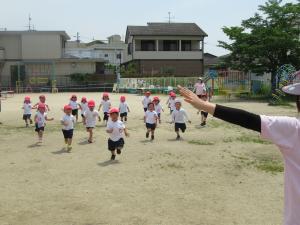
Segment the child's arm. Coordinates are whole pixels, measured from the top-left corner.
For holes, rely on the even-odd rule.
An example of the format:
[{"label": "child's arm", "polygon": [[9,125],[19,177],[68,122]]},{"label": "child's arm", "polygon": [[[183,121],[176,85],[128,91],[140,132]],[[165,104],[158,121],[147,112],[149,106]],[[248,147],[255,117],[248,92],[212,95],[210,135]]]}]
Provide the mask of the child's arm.
[{"label": "child's arm", "polygon": [[35,115],[34,118],[35,123],[38,123],[37,115]]},{"label": "child's arm", "polygon": [[146,123],[146,115],[144,115],[144,123]]},{"label": "child's arm", "polygon": [[107,134],[108,133],[112,133],[113,132],[113,128],[109,128],[111,129],[106,129]]},{"label": "child's arm", "polygon": [[128,112],[130,112],[130,110],[128,106],[127,107]]},{"label": "child's arm", "polygon": [[124,131],[126,137],[129,137],[129,134],[127,128],[125,126]]},{"label": "child's arm", "polygon": [[98,108],[98,110],[99,112],[102,106],[102,104],[100,104]]},{"label": "child's arm", "polygon": [[82,108],[80,104],[78,104],[80,110],[82,110]]},{"label": "child's arm", "polygon": [[45,120],[48,121],[53,121],[54,119],[55,118],[51,118],[45,117]]},{"label": "child's arm", "polygon": [[171,124],[175,122],[175,117],[174,110],[171,115],[171,123],[170,121]]},{"label": "child's arm", "polygon": [[37,104],[33,105],[32,109],[36,109],[38,104],[40,103],[35,103]]},{"label": "child's arm", "polygon": [[50,110],[49,105],[45,104],[48,110],[49,112]]},{"label": "child's arm", "polygon": [[185,117],[190,124],[191,122],[191,121],[188,116],[186,112],[187,111],[183,111]]}]

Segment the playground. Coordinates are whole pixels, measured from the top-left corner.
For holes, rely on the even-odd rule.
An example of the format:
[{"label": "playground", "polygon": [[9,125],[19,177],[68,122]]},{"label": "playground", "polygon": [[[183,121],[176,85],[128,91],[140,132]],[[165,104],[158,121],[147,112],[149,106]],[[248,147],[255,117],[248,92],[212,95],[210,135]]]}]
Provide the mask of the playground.
[{"label": "playground", "polygon": [[[69,100],[71,93],[46,94],[47,102],[51,109],[48,117],[54,117],[54,121],[47,122],[44,142],[40,145],[36,145],[37,138],[33,127],[27,128],[22,120],[22,104],[25,94],[18,94],[13,97],[8,97],[2,103],[0,138],[1,143],[0,152],[0,220],[2,225],[41,225],[56,225],[72,224],[76,225],[125,224],[135,225],[148,224],[178,225],[185,224],[222,225],[241,224],[250,225],[265,224],[282,225],[283,205],[283,164],[279,150],[274,145],[260,139],[257,133],[224,122],[209,116],[206,128],[200,128],[200,118],[195,109],[186,103],[182,103],[192,121],[181,141],[176,141],[173,125],[169,124],[170,118],[166,105],[167,95],[160,95],[165,111],[162,115],[162,122],[156,131],[156,139],[152,142],[145,139],[145,127],[142,119],[143,113],[140,95],[126,93],[127,100],[131,110],[127,124],[131,136],[125,139],[125,149],[115,162],[110,161],[110,154],[107,150],[107,136],[104,125],[100,121],[95,130],[95,143],[87,144],[87,134],[82,123],[76,125],[73,148],[70,154],[63,150],[63,138],[59,121],[63,115],[62,108]],[[222,97],[213,97],[213,102],[248,110],[259,114],[296,116],[296,107],[270,106],[265,102],[257,102],[235,99],[229,102]],[[99,105],[101,93],[90,93],[77,93],[78,98],[85,96],[89,99],[94,99]],[[118,106],[120,93],[111,93],[112,106]],[[39,93],[30,93],[33,103],[37,102]]]}]

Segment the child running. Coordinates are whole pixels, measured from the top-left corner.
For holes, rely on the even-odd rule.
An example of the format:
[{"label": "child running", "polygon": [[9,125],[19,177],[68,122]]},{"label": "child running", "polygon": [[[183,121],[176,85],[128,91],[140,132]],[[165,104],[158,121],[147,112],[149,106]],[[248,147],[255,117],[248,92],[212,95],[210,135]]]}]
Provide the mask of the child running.
[{"label": "child running", "polygon": [[29,126],[28,121],[29,121],[31,125],[33,123],[31,117],[32,111],[31,113],[32,108],[31,101],[29,96],[26,96],[24,100],[24,103],[22,109],[24,110],[23,115],[23,119],[25,122],[27,128]]},{"label": "child running", "polygon": [[153,99],[154,107],[157,114],[158,115],[159,123],[161,123],[161,112],[164,112],[163,108],[160,103],[160,100],[158,96],[155,96]]},{"label": "child running", "polygon": [[95,101],[91,100],[89,101],[88,102],[88,110],[84,112],[83,123],[86,127],[87,132],[89,132],[89,135],[88,142],[91,143],[93,142],[93,128],[94,130],[96,123],[98,117],[99,119],[99,112],[95,110]]},{"label": "child running", "polygon": [[175,92],[171,92],[170,95],[169,104],[170,110],[170,114],[172,114],[172,113],[175,109],[175,108],[176,93]]},{"label": "child running", "polygon": [[149,138],[150,131],[151,133],[151,140],[154,140],[154,132],[156,128],[157,124],[158,117],[156,112],[154,110],[154,103],[152,102],[151,101],[148,105],[148,109],[145,113],[144,120],[144,124],[145,122],[147,130],[146,134],[146,138]]},{"label": "child running", "polygon": [[146,112],[148,108],[148,104],[152,101],[150,96],[151,94],[150,90],[149,92],[148,90],[146,93],[145,91],[145,96],[143,98],[142,103],[144,110],[144,112]]},{"label": "child running", "polygon": [[179,130],[181,130],[183,134],[184,133],[186,129],[186,123],[184,122],[189,121],[187,122],[191,123],[186,112],[183,108],[181,108],[182,103],[181,102],[179,99],[176,99],[175,102],[175,109],[172,113],[172,122],[170,123],[175,123],[175,131],[177,135],[176,140],[180,140],[181,136],[180,138]]},{"label": "child running", "polygon": [[167,101],[166,104],[170,110],[170,114],[171,114],[170,103],[172,93],[174,93],[174,91],[172,90],[170,91],[169,92],[169,96]]},{"label": "child running", "polygon": [[88,109],[88,105],[86,97],[82,97],[81,102],[79,105],[79,108],[81,111],[82,123],[83,121],[84,115],[84,111],[85,113]]},{"label": "child running", "polygon": [[128,114],[130,111],[130,110],[126,101],[126,97],[125,96],[121,96],[120,99],[119,109],[120,113],[120,117],[122,122],[124,121],[127,122],[127,118]]},{"label": "child running", "polygon": [[72,108],[70,105],[66,105],[65,107],[64,105],[64,111],[65,115],[63,116],[61,120],[61,124],[63,125],[62,131],[64,136],[65,146],[66,144],[65,148],[67,151],[71,151],[72,147],[72,141],[73,135],[74,125],[76,121],[73,115],[72,114]]},{"label": "child running", "polygon": [[51,121],[55,119],[51,118],[47,118],[47,113],[45,112],[46,110],[46,105],[42,103],[40,103],[37,108],[37,110],[36,114],[34,118],[35,124],[35,130],[38,134],[38,143],[42,143],[43,136],[44,130],[45,124],[46,126],[46,121]]},{"label": "child running", "polygon": [[79,104],[77,102],[77,97],[76,95],[72,95],[70,99],[69,105],[71,106],[72,110],[72,115],[75,116],[76,120],[77,123],[78,119],[78,108]]},{"label": "child running", "polygon": [[[102,98],[102,100],[99,106],[98,110],[99,112],[102,106],[104,107],[102,109],[104,114],[103,121],[103,123],[104,121],[106,125],[109,118],[109,111],[111,107],[111,102],[109,100],[109,94],[106,92],[104,92]],[[100,116],[99,117],[99,121],[101,121]]]},{"label": "child running", "polygon": [[124,142],[123,133],[128,137],[129,135],[125,126],[123,122],[119,120],[118,121],[119,115],[119,109],[117,108],[111,108],[109,112],[109,113],[111,120],[107,123],[107,127],[106,132],[109,133],[108,146],[108,150],[111,151],[111,160],[115,160],[116,156],[116,153],[121,155],[121,151],[124,145]]},{"label": "child running", "polygon": [[35,104],[32,108],[35,109],[37,109],[39,104],[41,103],[45,105],[46,108],[45,109],[46,113],[48,111],[50,111],[50,109],[49,105],[46,104],[46,97],[44,95],[40,95],[39,98],[39,102]]}]

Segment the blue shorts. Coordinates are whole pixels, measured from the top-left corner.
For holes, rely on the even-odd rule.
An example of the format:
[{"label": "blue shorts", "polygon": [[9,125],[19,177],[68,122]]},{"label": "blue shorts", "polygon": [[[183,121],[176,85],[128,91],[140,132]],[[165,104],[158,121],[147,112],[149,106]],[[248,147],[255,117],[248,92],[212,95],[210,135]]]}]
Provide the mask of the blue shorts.
[{"label": "blue shorts", "polygon": [[69,130],[62,130],[63,134],[65,139],[72,139],[73,135],[73,129]]}]

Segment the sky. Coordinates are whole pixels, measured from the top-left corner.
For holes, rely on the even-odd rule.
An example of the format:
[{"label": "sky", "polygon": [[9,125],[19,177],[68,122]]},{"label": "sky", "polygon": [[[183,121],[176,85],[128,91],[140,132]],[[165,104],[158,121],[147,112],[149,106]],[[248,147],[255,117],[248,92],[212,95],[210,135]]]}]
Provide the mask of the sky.
[{"label": "sky", "polygon": [[[109,35],[118,34],[124,39],[127,25],[145,25],[149,22],[168,22],[168,12],[171,12],[171,22],[193,22],[197,24],[209,35],[205,40],[205,51],[218,56],[228,53],[222,48],[218,47],[218,40],[228,41],[227,36],[222,32],[222,27],[240,25],[242,20],[246,19],[252,16],[257,12],[258,6],[264,4],[266,0],[125,0],[76,0],[0,0],[0,30],[5,28],[8,30],[24,30],[28,29],[28,18],[30,13],[35,30],[65,30],[72,39],[76,39],[76,33],[79,32],[80,38],[83,42],[88,42],[94,39],[101,40],[106,40]],[[285,2],[296,2],[296,0],[286,0]]]}]

